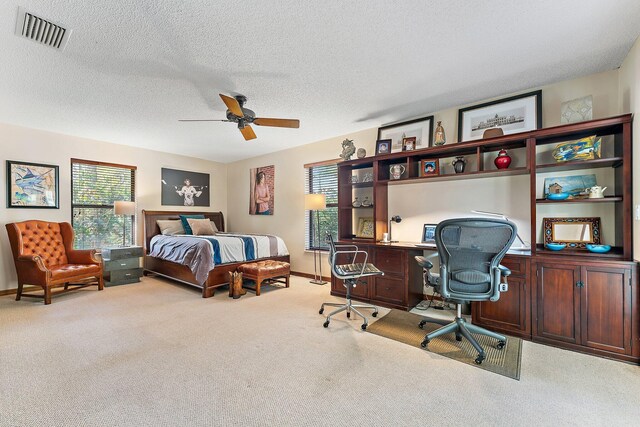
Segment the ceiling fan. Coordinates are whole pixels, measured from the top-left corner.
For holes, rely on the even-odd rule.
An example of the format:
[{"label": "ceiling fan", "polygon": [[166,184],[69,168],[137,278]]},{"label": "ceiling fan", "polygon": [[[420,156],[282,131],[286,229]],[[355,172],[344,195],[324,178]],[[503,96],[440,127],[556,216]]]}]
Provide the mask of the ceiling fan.
[{"label": "ceiling fan", "polygon": [[247,100],[246,96],[240,95],[232,97],[221,94],[218,94],[227,107],[226,116],[227,120],[205,119],[188,119],[178,120],[183,122],[204,121],[215,121],[232,122],[236,123],[245,140],[255,139],[256,136],[250,124],[262,126],[293,128],[299,128],[299,120],[295,119],[262,118],[256,117],[254,111],[243,107]]}]

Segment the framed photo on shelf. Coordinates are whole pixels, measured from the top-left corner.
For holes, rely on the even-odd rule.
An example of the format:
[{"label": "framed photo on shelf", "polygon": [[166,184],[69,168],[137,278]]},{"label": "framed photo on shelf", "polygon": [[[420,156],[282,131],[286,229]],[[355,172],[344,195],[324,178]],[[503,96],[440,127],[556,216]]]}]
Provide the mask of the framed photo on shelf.
[{"label": "framed photo on shelf", "polygon": [[587,244],[601,244],[601,222],[600,217],[565,217],[563,218],[543,218],[543,223],[544,243],[564,243],[570,248],[585,248]]},{"label": "framed photo on shelf", "polygon": [[424,159],[420,161],[420,168],[419,175],[420,177],[431,176],[439,176],[439,159]]},{"label": "framed photo on shelf", "polygon": [[383,140],[379,140],[376,142],[376,146],[375,155],[380,155],[387,154],[391,153],[391,148],[392,140],[390,139],[385,139]]},{"label": "framed photo on shelf", "polygon": [[403,143],[402,141],[403,146],[402,151],[411,151],[415,150],[416,142],[416,137],[405,137],[407,138],[403,138]]},{"label": "framed photo on shelf", "polygon": [[534,130],[542,128],[542,90],[536,91],[459,109],[458,114],[458,142],[482,139],[484,133],[487,129],[498,128],[502,129],[504,135]]},{"label": "framed photo on shelf", "polygon": [[383,126],[378,129],[378,141],[382,140],[391,139],[391,153],[405,151],[403,142],[405,138],[415,137],[414,148],[416,150],[426,148],[432,146],[433,130],[433,115],[400,123]]},{"label": "framed photo on shelf", "polygon": [[6,160],[7,180],[7,208],[44,208],[59,209],[59,167],[56,165],[41,164]]},{"label": "framed photo on shelf", "polygon": [[357,231],[356,233],[356,237],[365,238],[374,238],[374,224],[373,217],[363,217],[359,218]]}]

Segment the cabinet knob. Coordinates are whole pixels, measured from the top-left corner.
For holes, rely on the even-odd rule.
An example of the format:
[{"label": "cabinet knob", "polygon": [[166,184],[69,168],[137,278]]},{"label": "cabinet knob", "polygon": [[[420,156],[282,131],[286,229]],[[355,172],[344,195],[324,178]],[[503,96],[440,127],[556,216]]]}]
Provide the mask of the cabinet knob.
[{"label": "cabinet knob", "polygon": [[576,287],[580,288],[584,287],[584,283],[581,281],[577,281],[576,283]]}]

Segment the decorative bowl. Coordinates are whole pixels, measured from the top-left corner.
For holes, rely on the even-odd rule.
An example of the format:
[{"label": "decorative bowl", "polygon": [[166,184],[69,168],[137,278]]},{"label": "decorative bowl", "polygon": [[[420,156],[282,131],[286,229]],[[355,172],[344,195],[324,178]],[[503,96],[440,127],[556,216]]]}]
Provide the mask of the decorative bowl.
[{"label": "decorative bowl", "polygon": [[565,192],[560,192],[562,193],[551,193],[547,194],[546,198],[549,200],[564,200],[568,198],[570,194]]},{"label": "decorative bowl", "polygon": [[591,244],[587,244],[586,247],[589,251],[596,253],[605,253],[611,250],[611,246],[609,245]]},{"label": "decorative bowl", "polygon": [[545,246],[547,249],[555,251],[559,251],[565,248],[567,244],[563,243],[546,243]]}]

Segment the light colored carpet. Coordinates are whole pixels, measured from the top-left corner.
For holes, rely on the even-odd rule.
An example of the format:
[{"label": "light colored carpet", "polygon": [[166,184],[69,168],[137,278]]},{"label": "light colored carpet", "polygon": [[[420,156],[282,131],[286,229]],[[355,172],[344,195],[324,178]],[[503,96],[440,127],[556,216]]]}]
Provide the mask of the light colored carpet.
[{"label": "light colored carpet", "polygon": [[[480,364],[475,363],[478,352],[467,339],[456,341],[454,332],[433,339],[428,345],[427,350],[445,356],[464,363],[518,380],[520,375],[522,339],[506,336],[506,346],[500,350],[496,348],[496,339],[477,334],[472,334],[485,352],[487,358]],[[368,332],[420,348],[426,334],[431,333],[442,326],[434,323],[426,323],[421,330],[418,326],[423,317],[413,313],[394,309],[367,328]]]},{"label": "light colored carpet", "polygon": [[524,342],[520,382],[472,367],[433,353],[361,331],[361,320],[336,316],[327,330],[321,326],[324,320],[317,312],[322,301],[330,300],[329,287],[309,284],[306,278],[293,278],[290,289],[265,287],[260,298],[250,293],[235,301],[221,290],[214,298],[202,299],[196,290],[159,279],[144,278],[143,283],[109,288],[102,292],[90,288],[55,298],[49,307],[36,300],[15,301],[9,296],[0,298],[0,426],[82,426],[267,425],[282,426],[425,425],[579,425],[637,425],[639,414],[640,369],[636,366]]}]

